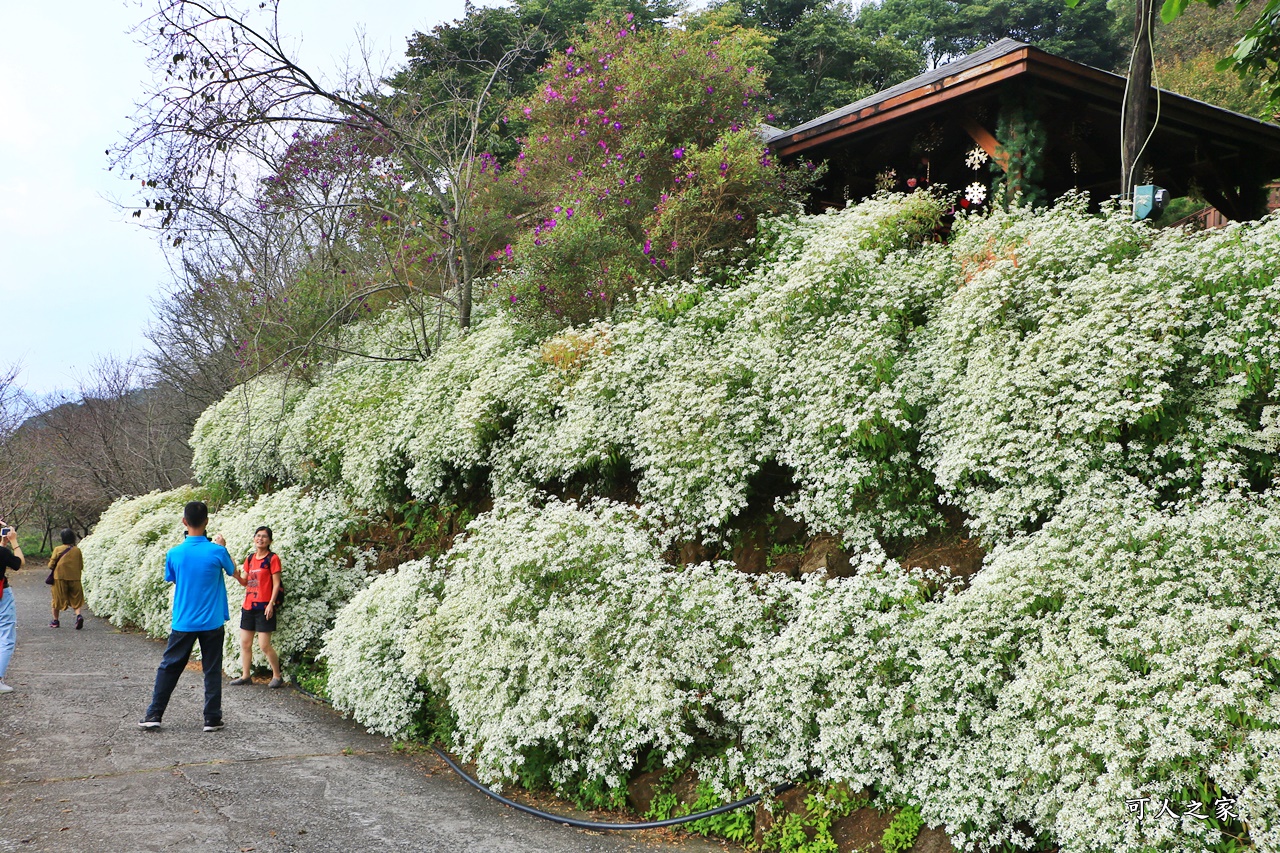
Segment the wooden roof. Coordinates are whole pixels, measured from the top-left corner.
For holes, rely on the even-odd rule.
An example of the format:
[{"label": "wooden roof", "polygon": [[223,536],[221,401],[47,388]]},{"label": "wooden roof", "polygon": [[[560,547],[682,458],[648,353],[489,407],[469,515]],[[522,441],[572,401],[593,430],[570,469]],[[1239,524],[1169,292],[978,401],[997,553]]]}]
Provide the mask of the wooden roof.
[{"label": "wooden roof", "polygon": [[[996,94],[1014,86],[1031,93],[1049,130],[1053,159],[1071,158],[1073,174],[1068,175],[1061,162],[1053,163],[1047,189],[1055,194],[1075,185],[1098,196],[1118,191],[1120,114],[1125,86],[1125,77],[1067,60],[1016,40],[1004,39],[976,52],[798,126],[769,135],[768,142],[783,158],[803,156],[837,165],[842,158],[857,160],[859,165],[835,170],[835,179],[863,185],[875,151],[898,157],[910,133],[928,124],[941,125],[964,138],[952,145],[994,147],[992,113]],[[1244,187],[1280,176],[1280,126],[1159,89],[1151,99],[1149,121],[1155,126],[1147,153],[1159,182],[1181,195],[1193,182],[1214,203],[1236,218],[1254,199]],[[1079,130],[1067,124],[1091,121],[1091,142],[1081,147]],[[1062,137],[1067,134],[1085,151],[1068,151]],[[945,170],[941,156],[934,163]]]}]

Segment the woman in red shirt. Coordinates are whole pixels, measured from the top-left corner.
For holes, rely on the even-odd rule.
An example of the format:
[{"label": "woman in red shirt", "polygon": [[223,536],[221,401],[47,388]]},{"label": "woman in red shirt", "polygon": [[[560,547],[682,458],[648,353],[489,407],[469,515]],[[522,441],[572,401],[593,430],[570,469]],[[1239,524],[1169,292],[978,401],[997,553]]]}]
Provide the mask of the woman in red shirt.
[{"label": "woman in red shirt", "polygon": [[231,681],[232,685],[252,685],[251,671],[253,638],[257,632],[260,647],[271,665],[273,676],[268,686],[276,689],[284,685],[278,655],[271,643],[270,637],[276,626],[275,608],[281,587],[281,564],[279,558],[270,548],[273,538],[271,528],[263,526],[255,530],[254,539],[255,552],[246,557],[243,567],[237,570],[233,577],[246,588],[240,622],[241,676]]}]

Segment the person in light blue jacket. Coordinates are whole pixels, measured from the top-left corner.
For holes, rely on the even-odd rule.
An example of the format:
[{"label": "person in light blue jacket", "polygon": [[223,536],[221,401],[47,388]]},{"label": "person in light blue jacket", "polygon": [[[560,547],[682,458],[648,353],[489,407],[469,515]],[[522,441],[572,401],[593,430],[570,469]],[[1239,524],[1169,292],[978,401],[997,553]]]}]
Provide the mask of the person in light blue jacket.
[{"label": "person in light blue jacket", "polygon": [[204,732],[219,731],[223,726],[221,703],[224,627],[229,618],[228,600],[223,575],[234,575],[235,567],[220,535],[211,542],[205,535],[209,510],[204,502],[192,501],[184,507],[183,522],[187,535],[183,543],[169,550],[165,562],[165,581],[175,583],[171,630],[167,646],[157,671],[152,700],[139,726],[144,729],[158,729],[172,693],[196,643],[200,645],[204,683]]}]

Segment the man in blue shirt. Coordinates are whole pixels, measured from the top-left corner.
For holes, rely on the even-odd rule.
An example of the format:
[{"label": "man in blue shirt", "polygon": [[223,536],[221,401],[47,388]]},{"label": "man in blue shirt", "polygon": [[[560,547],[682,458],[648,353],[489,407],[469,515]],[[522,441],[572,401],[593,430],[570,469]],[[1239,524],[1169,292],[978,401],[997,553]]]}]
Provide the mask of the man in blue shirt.
[{"label": "man in blue shirt", "polygon": [[224,626],[229,618],[228,600],[223,575],[232,575],[236,569],[220,536],[212,543],[205,535],[209,510],[204,502],[192,501],[185,505],[183,519],[187,534],[183,543],[169,550],[165,562],[165,580],[175,584],[171,629],[167,647],[157,671],[152,700],[139,726],[144,729],[158,728],[172,693],[197,641],[201,652],[205,694],[203,731],[210,732],[223,728],[221,701]]}]

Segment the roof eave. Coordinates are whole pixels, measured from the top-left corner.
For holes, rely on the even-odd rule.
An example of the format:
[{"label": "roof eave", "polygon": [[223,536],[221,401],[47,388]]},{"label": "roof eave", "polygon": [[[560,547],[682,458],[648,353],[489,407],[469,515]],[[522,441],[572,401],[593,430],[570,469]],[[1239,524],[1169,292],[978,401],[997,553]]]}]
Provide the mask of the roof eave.
[{"label": "roof eave", "polygon": [[[791,156],[874,127],[925,107],[935,106],[1022,74],[1059,82],[1076,90],[1111,99],[1122,98],[1125,86],[1123,76],[1061,58],[1029,45],[1018,44],[1014,48],[978,65],[960,68],[954,73],[937,75],[920,85],[881,100],[873,99],[863,107],[845,112],[838,111],[825,121],[820,118],[770,137],[768,143],[780,155]],[[1272,124],[1164,90],[1158,90],[1162,104],[1208,131],[1220,132],[1226,125],[1238,135],[1274,146],[1280,138],[1280,128]]]}]

